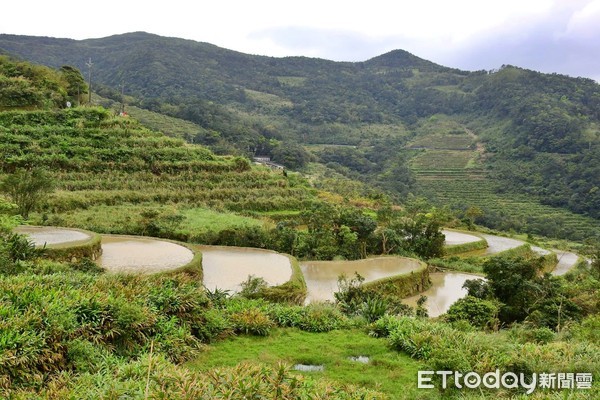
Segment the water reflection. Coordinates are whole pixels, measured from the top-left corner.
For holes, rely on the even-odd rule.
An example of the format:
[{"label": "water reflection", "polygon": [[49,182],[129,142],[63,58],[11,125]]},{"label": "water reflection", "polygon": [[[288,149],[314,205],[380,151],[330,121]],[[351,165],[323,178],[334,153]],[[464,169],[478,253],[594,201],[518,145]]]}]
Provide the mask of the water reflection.
[{"label": "water reflection", "polygon": [[426,308],[430,317],[436,317],[446,312],[455,301],[467,295],[467,290],[462,288],[463,284],[468,280],[475,279],[482,279],[478,276],[464,273],[450,272],[443,273],[439,272],[430,274],[430,278],[432,282],[432,286],[426,291],[414,296],[404,299],[403,302],[416,308],[417,301],[421,295],[427,296]]},{"label": "water reflection", "polygon": [[456,245],[482,241],[481,240],[482,238],[477,236],[460,232],[447,230],[443,230],[442,232],[445,236],[445,245]]},{"label": "water reflection", "polygon": [[272,251],[249,248],[202,246],[201,250],[203,255],[202,263],[204,276],[204,284],[208,289],[212,290],[216,287],[220,289],[236,292],[241,289],[240,284],[246,280],[250,274],[262,278],[271,286],[280,285],[291,279],[292,272],[290,260],[287,256]]},{"label": "water reflection", "polygon": [[97,259],[97,263],[104,268],[111,272],[144,273],[154,273],[168,270],[175,269],[188,263],[193,259],[193,252],[186,247],[166,241],[149,238],[142,238],[122,236],[106,235],[102,235],[102,255]]},{"label": "water reflection", "polygon": [[28,236],[31,241],[37,246],[60,244],[89,240],[91,236],[84,232],[74,229],[50,227],[26,226],[20,226],[15,229],[16,233],[22,234]]},{"label": "water reflection", "polygon": [[302,262],[300,266],[305,278],[308,291],[307,302],[334,300],[333,293],[338,291],[338,287],[337,283],[339,275],[344,274],[349,278],[353,277],[356,272],[365,278],[365,282],[371,281],[391,276],[408,273],[419,268],[421,264],[417,260],[400,257],[377,257],[362,260],[352,261],[310,261]]}]

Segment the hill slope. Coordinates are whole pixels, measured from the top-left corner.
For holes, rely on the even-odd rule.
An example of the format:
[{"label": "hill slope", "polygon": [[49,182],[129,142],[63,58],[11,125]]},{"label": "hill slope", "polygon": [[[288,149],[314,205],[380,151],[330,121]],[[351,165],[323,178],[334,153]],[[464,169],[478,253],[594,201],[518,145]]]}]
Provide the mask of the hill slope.
[{"label": "hill slope", "polygon": [[[261,220],[239,216],[232,213],[258,213],[264,211],[282,211],[297,212],[318,201],[314,190],[298,178],[253,165],[245,158],[233,156],[218,156],[203,146],[189,144],[180,139],[170,138],[159,132],[149,130],[130,117],[115,116],[111,111],[98,107],[55,108],[66,104],[69,86],[62,73],[42,67],[0,58],[0,82],[5,93],[10,89],[16,96],[1,98],[20,103],[3,104],[5,109],[0,111],[0,178],[19,170],[40,169],[47,172],[57,186],[55,193],[46,199],[43,214],[34,215],[34,222],[83,227],[103,232],[150,234],[176,234],[185,239],[210,231],[244,226],[263,225]],[[7,71],[18,71],[19,77],[13,79]],[[210,226],[201,226],[200,221],[211,222]]]},{"label": "hill slope", "polygon": [[[552,207],[559,215],[563,209],[580,214],[586,219],[585,229],[577,233],[556,228],[544,231],[546,235],[579,239],[599,234],[600,200],[600,86],[588,79],[543,74],[506,65],[494,73],[461,71],[440,66],[399,50],[360,63],[344,63],[300,57],[276,58],[247,55],[203,43],[137,32],[105,38],[78,41],[61,39],[0,35],[0,49],[40,63],[56,66],[70,63],[86,71],[85,62],[92,57],[94,81],[114,87],[124,83],[134,105],[190,121],[202,127],[186,138],[207,145],[221,153],[270,155],[284,164],[295,156],[300,168],[309,159],[297,143],[311,150],[318,161],[350,177],[362,180],[403,197],[410,192],[429,193],[437,189],[425,179],[415,179],[415,171],[408,168],[419,142],[435,135],[443,141],[466,131],[472,132],[472,144],[481,150],[480,175],[490,182],[491,193],[524,196],[525,202]],[[480,221],[497,227],[504,215],[511,215],[511,204],[490,208],[483,206],[490,216]],[[463,209],[473,205],[456,191],[442,199]],[[525,224],[512,227],[536,233],[541,231]],[[102,94],[119,100],[119,92],[106,89]],[[445,122],[430,122],[440,115]],[[347,145],[343,149],[321,145]],[[560,226],[560,217],[549,224]],[[465,181],[456,175],[457,183]]]}]

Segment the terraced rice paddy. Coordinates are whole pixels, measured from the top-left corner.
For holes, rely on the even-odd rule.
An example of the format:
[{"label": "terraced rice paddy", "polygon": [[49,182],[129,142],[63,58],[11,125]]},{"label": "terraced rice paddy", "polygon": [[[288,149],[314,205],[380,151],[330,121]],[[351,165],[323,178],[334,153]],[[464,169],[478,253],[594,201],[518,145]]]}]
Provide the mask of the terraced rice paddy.
[{"label": "terraced rice paddy", "polygon": [[37,246],[52,245],[58,245],[81,242],[81,241],[85,241],[91,238],[89,234],[76,229],[61,228],[53,227],[21,226],[15,229],[14,231],[20,234],[27,235],[30,240]]},{"label": "terraced rice paddy", "polygon": [[477,242],[481,240],[481,237],[465,233],[454,231],[447,230],[443,230],[443,234],[445,235],[445,245],[449,246]]},{"label": "terraced rice paddy", "polygon": [[487,172],[479,162],[476,151],[427,150],[412,159],[411,167],[416,177],[419,190],[439,204],[448,205],[461,210],[471,206],[479,206],[487,216],[495,216],[498,229],[522,231],[546,236],[579,240],[591,236],[600,230],[596,220],[567,210],[542,204],[533,197],[519,194],[501,192],[487,176]]},{"label": "terraced rice paddy", "polygon": [[433,285],[427,290],[417,295],[404,299],[403,302],[416,308],[417,300],[422,296],[427,296],[426,308],[430,317],[436,317],[446,312],[452,304],[461,298],[467,295],[467,290],[462,288],[463,284],[468,280],[473,279],[481,279],[481,277],[464,273],[450,272],[443,273],[433,273],[429,275]]},{"label": "terraced rice paddy", "polygon": [[408,273],[421,267],[418,260],[402,257],[377,257],[360,260],[352,261],[308,261],[302,262],[300,266],[305,278],[308,291],[307,302],[334,300],[333,293],[338,291],[338,277],[343,274],[348,278],[352,278],[356,272],[364,277],[366,282],[372,281],[386,277]]},{"label": "terraced rice paddy", "polygon": [[129,237],[110,235],[102,235],[102,254],[96,262],[101,266],[110,272],[127,273],[155,273],[175,269],[185,265],[192,261],[194,255],[192,251],[185,247],[174,243],[156,239],[137,237]]},{"label": "terraced rice paddy", "polygon": [[262,278],[271,286],[283,284],[291,278],[292,272],[290,260],[287,256],[271,251],[259,249],[218,246],[202,246],[203,262],[204,285],[210,290],[217,288],[234,292],[241,291],[241,284],[251,276]]}]

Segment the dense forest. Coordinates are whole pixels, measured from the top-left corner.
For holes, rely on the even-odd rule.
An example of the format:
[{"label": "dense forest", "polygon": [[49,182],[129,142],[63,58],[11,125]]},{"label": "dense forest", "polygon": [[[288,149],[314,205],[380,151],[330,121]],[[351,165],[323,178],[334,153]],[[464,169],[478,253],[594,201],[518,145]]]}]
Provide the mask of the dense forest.
[{"label": "dense forest", "polygon": [[[188,141],[205,144],[218,154],[267,155],[293,169],[301,169],[314,160],[341,174],[404,199],[409,193],[424,194],[461,212],[475,205],[483,211],[477,222],[488,226],[578,240],[598,234],[600,191],[599,157],[600,87],[590,79],[544,74],[506,65],[494,71],[467,72],[440,66],[399,49],[364,62],[348,63],[301,57],[274,58],[248,55],[197,42],[138,32],[104,38],[78,41],[63,39],[0,35],[0,48],[4,52],[54,67],[73,65],[92,76],[93,90],[120,103],[122,89],[128,105],[187,120],[199,127],[181,136]],[[469,135],[468,149],[479,149],[473,161],[458,166],[476,170],[457,171],[455,166],[422,164],[448,146],[457,155],[466,148],[452,147],[453,136]],[[468,205],[447,186],[464,184],[471,188],[479,182],[490,201],[469,200]],[[519,214],[532,214],[526,221],[509,217],[513,209]],[[442,137],[442,145],[431,145],[431,136]],[[420,152],[430,152],[415,161]],[[540,227],[549,219],[549,228]],[[91,72],[85,64],[91,59]],[[431,124],[433,118],[444,123]],[[516,204],[514,198],[524,199]]]}]

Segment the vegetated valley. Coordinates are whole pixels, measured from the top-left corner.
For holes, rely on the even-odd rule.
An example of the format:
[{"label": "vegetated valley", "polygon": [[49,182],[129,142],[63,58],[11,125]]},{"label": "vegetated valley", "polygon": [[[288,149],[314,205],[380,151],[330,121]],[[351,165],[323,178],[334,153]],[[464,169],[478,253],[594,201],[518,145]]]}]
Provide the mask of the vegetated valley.
[{"label": "vegetated valley", "polygon": [[[417,389],[417,370],[492,371],[593,374],[592,389],[536,390],[531,398],[596,398],[599,393],[600,338],[599,147],[600,87],[591,80],[533,72],[509,66],[493,72],[466,72],[439,66],[399,50],[362,63],[341,63],[303,58],[279,59],[246,55],[200,43],[137,33],[84,41],[0,35],[0,48],[11,56],[0,56],[0,317],[0,393],[7,398],[334,398],[472,398],[525,396],[521,388],[493,390],[435,389]],[[423,297],[413,309],[400,298],[426,287],[429,279],[415,282],[416,273],[370,285],[354,275],[340,279],[334,302],[304,304],[307,288],[301,273],[273,288],[250,276],[238,294],[204,287],[201,263],[154,275],[107,273],[89,257],[60,257],[51,249],[38,247],[12,229],[23,223],[80,228],[96,232],[160,237],[189,244],[257,247],[289,254],[300,260],[362,259],[373,255],[402,256],[425,260],[431,269],[477,272],[487,279],[467,281],[467,294],[440,317],[428,319]],[[564,277],[547,274],[557,262],[554,253],[542,255],[527,245],[493,255],[477,254],[483,243],[444,247],[443,227],[477,231],[493,228],[523,234],[534,244],[573,250],[582,258]],[[94,62],[91,105],[88,101],[89,86],[81,73],[89,56]],[[252,163],[251,156],[266,156],[287,167],[283,171]],[[318,372],[295,372],[293,365],[320,365]],[[368,364],[355,363],[357,356],[368,356]],[[124,102],[129,117],[117,113]]]}]

